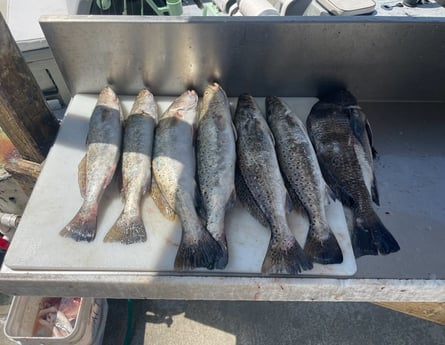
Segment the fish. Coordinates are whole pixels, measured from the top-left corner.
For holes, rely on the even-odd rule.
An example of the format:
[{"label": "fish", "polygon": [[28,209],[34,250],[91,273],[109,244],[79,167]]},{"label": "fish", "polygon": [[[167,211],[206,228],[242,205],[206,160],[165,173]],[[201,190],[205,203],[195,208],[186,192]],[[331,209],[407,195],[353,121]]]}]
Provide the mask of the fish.
[{"label": "fish", "polygon": [[120,242],[124,244],[130,244],[140,242],[145,242],[147,239],[147,234],[142,217],[141,210],[141,205],[142,199],[146,192],[150,189],[151,181],[151,166],[152,150],[157,117],[157,105],[151,92],[146,89],[142,89],[139,93],[128,116],[125,120],[124,125],[123,147],[122,160],[122,185],[124,201],[124,207],[119,217],[104,238],[104,242]]},{"label": "fish", "polygon": [[79,210],[72,220],[60,231],[60,235],[64,237],[71,238],[77,241],[93,241],[96,235],[97,217],[99,203],[105,190],[113,178],[120,156],[122,136],[122,114],[118,97],[108,85],[100,93],[94,109],[89,121],[89,128],[86,142],[87,144],[87,152],[79,164],[78,171],[78,181],[83,202]]},{"label": "fish", "polygon": [[325,180],[343,205],[351,209],[353,216],[351,234],[352,247],[356,258],[366,255],[389,254],[400,250],[399,244],[382,222],[373,208],[372,202],[380,202],[376,185],[373,160],[376,152],[373,146],[372,133],[365,114],[358,105],[354,96],[348,90],[341,90],[323,98],[313,106],[307,120],[307,128],[310,139],[314,146],[321,169]]},{"label": "fish", "polygon": [[312,269],[313,265],[310,257],[306,255],[288,226],[286,215],[289,206],[288,195],[280,171],[275,150],[275,141],[271,131],[267,124],[266,120],[252,96],[248,94],[243,94],[239,96],[235,114],[234,122],[237,132],[237,166],[236,171],[240,174],[236,178],[236,186],[242,188],[236,191],[239,199],[249,212],[262,223],[266,223],[271,231],[271,235],[268,247],[261,269],[262,274],[297,274],[304,270]]},{"label": "fish", "polygon": [[220,269],[225,268],[228,262],[228,249],[225,231],[225,216],[227,211],[234,207],[236,199],[235,192],[235,163],[236,159],[235,134],[230,107],[225,91],[216,82],[207,87],[204,93],[199,116],[196,142],[197,164],[197,177],[200,195],[200,201],[199,205],[204,218],[207,230],[219,244],[222,250],[222,256],[215,264],[215,268]]},{"label": "fish", "polygon": [[305,125],[291,108],[277,97],[269,96],[265,98],[266,108],[266,118],[275,139],[275,147],[280,168],[286,186],[293,204],[306,214],[309,222],[309,229],[303,250],[310,256],[313,261],[322,264],[337,264],[343,262],[343,254],[336,238],[331,229],[326,216],[325,206],[329,204],[331,198],[330,193],[332,193],[323,178],[314,149],[306,131]]},{"label": "fish", "polygon": [[188,90],[178,97],[161,116],[155,131],[152,168],[154,189],[156,197],[153,199],[161,212],[168,218],[173,214],[177,215],[181,223],[182,229],[181,241],[174,262],[174,269],[180,271],[189,270],[200,267],[213,269],[222,255],[222,251],[218,243],[205,228],[196,210],[197,200],[197,186],[195,178],[196,166],[194,140],[195,124],[196,126],[198,96],[194,90]]}]

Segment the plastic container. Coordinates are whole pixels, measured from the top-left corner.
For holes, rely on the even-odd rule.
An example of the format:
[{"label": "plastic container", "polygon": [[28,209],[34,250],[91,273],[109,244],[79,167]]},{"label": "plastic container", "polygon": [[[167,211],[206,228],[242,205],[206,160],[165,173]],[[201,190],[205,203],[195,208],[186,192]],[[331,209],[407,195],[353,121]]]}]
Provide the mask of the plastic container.
[{"label": "plastic container", "polygon": [[374,0],[316,0],[332,14],[338,16],[348,16],[361,15],[373,12],[375,8],[375,4]]},{"label": "plastic container", "polygon": [[32,335],[35,326],[35,322],[39,309],[39,305],[43,297],[37,296],[16,296],[13,299],[5,325],[4,332],[9,339],[19,344],[26,345],[101,345],[107,316],[108,308],[106,299],[82,298],[73,331],[68,335],[64,337],[40,337]]}]

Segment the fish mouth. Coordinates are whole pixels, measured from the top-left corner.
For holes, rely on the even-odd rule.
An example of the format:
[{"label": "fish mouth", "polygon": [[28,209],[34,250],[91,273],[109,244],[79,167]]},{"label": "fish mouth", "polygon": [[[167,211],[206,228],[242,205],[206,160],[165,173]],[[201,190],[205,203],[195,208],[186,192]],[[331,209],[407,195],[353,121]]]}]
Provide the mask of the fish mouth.
[{"label": "fish mouth", "polygon": [[210,96],[215,94],[219,91],[223,89],[221,87],[217,82],[213,82],[213,83],[208,85],[205,90],[204,92],[204,96]]},{"label": "fish mouth", "polygon": [[152,112],[156,112],[156,107],[152,104],[154,104],[154,97],[152,93],[146,88],[143,88],[138,94],[135,101],[134,102],[129,114],[140,114],[149,115],[154,113]]},{"label": "fish mouth", "polygon": [[119,99],[115,92],[114,91],[111,87],[107,85],[104,89],[102,89],[98,97],[97,104],[95,105],[102,106],[103,106],[111,108],[118,110],[120,110]]},{"label": "fish mouth", "polygon": [[239,96],[236,109],[234,119],[235,117],[235,127],[238,128],[241,123],[248,123],[252,121],[258,121],[258,116],[264,117],[264,116],[256,102],[254,98],[248,93],[244,93]]},{"label": "fish mouth", "polygon": [[265,99],[266,113],[266,117],[267,121],[270,121],[274,114],[277,106],[281,105],[281,103],[280,99],[276,96],[267,96]]},{"label": "fish mouth", "polygon": [[198,100],[198,96],[195,90],[188,90],[184,93],[186,97],[180,103],[178,106],[178,108],[180,108],[184,110],[190,110],[196,107]]},{"label": "fish mouth", "polygon": [[237,111],[238,113],[238,109],[249,109],[254,110],[258,109],[258,107],[255,100],[254,100],[253,96],[247,93],[242,93],[238,98],[237,107]]},{"label": "fish mouth", "polygon": [[198,97],[198,96],[195,90],[191,89],[192,90],[187,90],[186,92],[187,96],[191,99],[193,99],[193,101],[197,101]]}]

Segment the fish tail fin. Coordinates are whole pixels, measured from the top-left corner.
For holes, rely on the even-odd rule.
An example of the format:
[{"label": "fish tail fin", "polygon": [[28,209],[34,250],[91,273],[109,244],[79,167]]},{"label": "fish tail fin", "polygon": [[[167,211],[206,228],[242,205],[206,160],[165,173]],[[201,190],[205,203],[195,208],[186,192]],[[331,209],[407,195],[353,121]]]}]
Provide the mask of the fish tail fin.
[{"label": "fish tail fin", "polygon": [[185,270],[189,270],[200,267],[211,269],[215,268],[215,263],[219,261],[222,256],[222,250],[220,246],[211,235],[210,233],[201,226],[201,230],[192,232],[183,229],[182,237],[175,260],[174,265],[175,270],[181,271]]},{"label": "fish tail fin", "polygon": [[111,228],[106,235],[103,241],[106,242],[120,242],[124,244],[129,244],[141,242],[145,242],[147,239],[147,235],[145,227],[140,213],[131,216],[124,210]]},{"label": "fish tail fin", "polygon": [[215,261],[215,269],[223,269],[227,266],[228,262],[228,249],[226,237],[225,236],[222,238],[216,239],[216,241],[220,247],[221,251],[221,255],[218,256]]},{"label": "fish tail fin", "polygon": [[322,233],[327,235],[323,236],[319,236],[317,230],[316,232],[313,226],[311,224],[304,247],[305,253],[311,257],[314,262],[326,265],[327,264],[339,264],[343,262],[343,256],[342,251],[336,238],[328,224]]},{"label": "fish tail fin", "polygon": [[265,257],[262,266],[262,273],[267,274],[297,274],[304,270],[309,270],[313,268],[313,266],[311,258],[305,254],[303,250],[297,241],[294,236],[289,236],[284,239],[276,239],[272,237]]},{"label": "fish tail fin", "polygon": [[89,207],[84,203],[78,212],[74,217],[59,233],[62,237],[66,237],[74,239],[76,241],[86,241],[90,242],[94,240],[96,233],[97,211],[97,206],[93,207]]},{"label": "fish tail fin", "polygon": [[221,255],[215,258],[215,269],[223,269],[227,266],[228,260],[228,248],[227,239],[224,230],[224,219],[220,219],[219,221],[214,222],[208,221],[206,228],[207,230],[219,245],[221,250]]},{"label": "fish tail fin", "polygon": [[356,258],[366,255],[376,255],[380,254],[385,255],[401,250],[398,243],[393,236],[381,221],[375,212],[372,213],[365,222],[359,217],[356,217],[356,222],[351,237],[354,254]]}]

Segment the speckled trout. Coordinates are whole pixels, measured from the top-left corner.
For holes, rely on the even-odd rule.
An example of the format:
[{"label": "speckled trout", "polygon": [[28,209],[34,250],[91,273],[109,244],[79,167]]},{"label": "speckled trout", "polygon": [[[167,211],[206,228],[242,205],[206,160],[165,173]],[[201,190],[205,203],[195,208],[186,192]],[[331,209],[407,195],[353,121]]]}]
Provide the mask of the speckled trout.
[{"label": "speckled trout", "polygon": [[139,242],[145,242],[147,239],[147,233],[142,219],[141,208],[141,204],[142,198],[150,188],[151,180],[151,163],[154,134],[157,118],[157,106],[153,96],[147,89],[143,89],[139,93],[128,116],[125,120],[124,125],[124,129],[122,163],[122,191],[125,204],[120,216],[104,238],[104,242],[120,242],[125,244],[129,244]]},{"label": "speckled trout", "polygon": [[304,248],[305,252],[317,263],[326,264],[334,264],[343,262],[343,255],[338,243],[328,223],[325,208],[329,202],[330,198],[329,194],[330,190],[324,180],[313,148],[303,123],[292,109],[277,97],[269,96],[266,100],[266,117],[275,139],[275,146],[280,167],[287,189],[294,205],[303,210],[309,221],[309,228]]},{"label": "speckled trout", "polygon": [[222,251],[219,245],[203,225],[198,215],[195,207],[197,202],[197,187],[195,179],[196,165],[193,139],[197,113],[197,107],[198,97],[195,91],[191,90],[185,92],[173,102],[160,118],[155,133],[155,137],[152,167],[153,171],[152,196],[159,209],[167,218],[172,219],[177,215],[182,225],[182,236],[174,264],[175,270],[190,270],[198,267],[213,268],[222,255]]},{"label": "speckled trout", "polygon": [[272,232],[267,252],[262,265],[262,272],[268,274],[295,274],[312,268],[311,259],[306,255],[289,228],[286,216],[287,208],[287,192],[280,171],[274,147],[275,143],[273,136],[262,113],[259,109],[255,101],[250,95],[244,94],[239,97],[234,121],[237,132],[237,169],[238,173],[237,180],[237,187],[242,189],[236,192],[240,200],[254,217],[258,219],[262,224],[266,223]]},{"label": "speckled trout", "polygon": [[87,150],[86,154],[79,164],[78,177],[81,194],[84,200],[80,209],[71,222],[61,230],[60,235],[66,237],[70,237],[77,241],[91,241],[95,239],[97,216],[99,203],[104,191],[111,181],[116,169],[120,154],[122,135],[122,129],[121,125],[122,117],[120,108],[119,99],[111,88],[107,86],[103,89],[99,95],[98,100],[90,119],[87,140]]},{"label": "speckled trout", "polygon": [[215,264],[215,268],[222,269],[228,264],[228,249],[224,226],[226,211],[235,205],[235,187],[234,183],[236,152],[235,147],[235,132],[231,115],[229,102],[224,91],[218,84],[214,83],[206,88],[203,98],[199,115],[196,146],[197,158],[197,176],[201,199],[200,208],[206,223],[206,228],[221,247],[223,255]]}]

